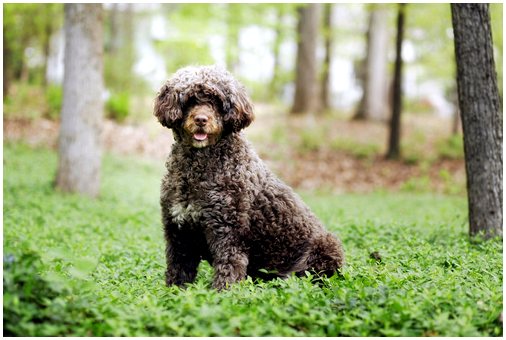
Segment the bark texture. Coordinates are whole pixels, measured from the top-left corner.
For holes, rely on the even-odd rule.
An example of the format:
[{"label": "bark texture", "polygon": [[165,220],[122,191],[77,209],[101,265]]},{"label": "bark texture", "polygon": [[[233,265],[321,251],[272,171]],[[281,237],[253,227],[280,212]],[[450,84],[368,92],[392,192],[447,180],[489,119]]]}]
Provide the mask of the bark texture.
[{"label": "bark texture", "polygon": [[398,8],[397,27],[396,50],[396,56],[394,74],[393,87],[392,114],[390,124],[389,140],[388,149],[386,157],[388,159],[398,159],[400,156],[401,115],[402,107],[402,68],[403,64],[402,55],[402,49],[404,30],[405,4],[400,3]]},{"label": "bark texture", "polygon": [[381,121],[386,120],[388,112],[388,81],[387,72],[388,58],[387,54],[388,50],[388,27],[387,22],[388,18],[385,7],[375,4],[371,9],[367,37],[367,51],[365,63],[363,90],[363,95],[354,119],[369,119]]},{"label": "bark texture", "polygon": [[283,18],[284,14],[282,8],[275,8],[276,14],[276,26],[274,27],[274,31],[275,37],[273,43],[272,49],[272,53],[274,57],[274,61],[272,77],[269,85],[271,98],[277,99],[276,98],[281,95],[281,84],[280,80],[281,74],[281,45],[283,41],[284,37],[283,22]]},{"label": "bark texture", "polygon": [[487,238],[495,236],[502,236],[502,226],[503,220],[502,211],[502,158],[502,130],[503,126],[501,101],[498,93],[497,82],[493,52],[492,37],[488,4],[451,4],[455,43],[455,52],[457,64],[457,74],[458,96],[464,136],[464,146],[466,165],[470,235],[482,234]]},{"label": "bark texture", "polygon": [[299,8],[298,37],[298,44],[296,64],[296,75],[294,100],[291,113],[296,114],[300,114],[317,111],[319,102],[318,92],[317,63],[316,53],[320,11],[320,4],[316,4],[312,3]]},{"label": "bark texture", "polygon": [[5,34],[3,36],[3,95],[5,99],[9,95],[9,90],[13,75],[10,65],[12,65],[11,58],[12,60],[12,53],[11,48]]},{"label": "bark texture", "polygon": [[65,44],[63,96],[59,142],[59,161],[56,182],[56,187],[63,191],[80,193],[94,197],[98,195],[100,184],[101,146],[101,128],[103,113],[103,32],[102,24],[103,16],[101,4],[65,4],[64,8],[65,16]]},{"label": "bark texture", "polygon": [[330,97],[330,90],[331,86],[330,81],[331,77],[330,76],[331,60],[333,45],[333,36],[334,38],[333,29],[333,7],[332,3],[327,3],[323,5],[324,7],[324,18],[323,22],[324,28],[324,47],[325,53],[323,63],[323,69],[321,91],[321,110],[325,110],[331,108]]}]

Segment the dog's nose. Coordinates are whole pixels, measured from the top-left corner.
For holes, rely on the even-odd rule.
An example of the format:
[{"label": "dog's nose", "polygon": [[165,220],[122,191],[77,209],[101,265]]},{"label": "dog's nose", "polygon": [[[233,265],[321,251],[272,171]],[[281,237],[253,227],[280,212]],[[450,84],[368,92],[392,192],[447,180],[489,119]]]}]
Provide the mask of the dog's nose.
[{"label": "dog's nose", "polygon": [[199,126],[203,126],[207,124],[208,120],[208,117],[204,115],[196,115],[194,119],[195,123]]}]

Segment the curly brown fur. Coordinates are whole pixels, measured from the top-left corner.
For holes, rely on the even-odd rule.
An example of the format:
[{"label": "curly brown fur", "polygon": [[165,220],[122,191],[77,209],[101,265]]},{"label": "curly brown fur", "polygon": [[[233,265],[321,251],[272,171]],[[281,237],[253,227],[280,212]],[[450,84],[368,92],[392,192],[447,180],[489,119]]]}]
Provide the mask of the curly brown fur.
[{"label": "curly brown fur", "polygon": [[211,263],[215,271],[213,287],[221,289],[246,277],[265,277],[263,269],[278,277],[286,277],[292,273],[301,275],[307,270],[326,275],[331,275],[344,265],[344,255],[341,243],[337,238],[325,230],[321,223],[297,195],[286,185],[274,176],[259,158],[240,131],[251,123],[254,116],[251,104],[244,88],[225,70],[212,66],[184,68],[175,73],[161,89],[156,99],[154,113],[161,124],[173,130],[175,142],[166,164],[167,172],[162,181],[161,190],[161,210],[167,247],[166,252],[167,263],[166,280],[167,285],[181,285],[194,281],[199,262],[204,259]]}]

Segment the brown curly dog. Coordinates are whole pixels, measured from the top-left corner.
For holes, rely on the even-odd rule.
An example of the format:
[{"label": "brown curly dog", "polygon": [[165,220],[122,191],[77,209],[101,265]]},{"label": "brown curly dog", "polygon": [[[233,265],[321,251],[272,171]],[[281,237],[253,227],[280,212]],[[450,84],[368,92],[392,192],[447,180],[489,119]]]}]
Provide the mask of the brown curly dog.
[{"label": "brown curly dog", "polygon": [[251,123],[254,117],[252,106],[244,88],[225,70],[213,66],[187,67],[179,70],[163,85],[155,101],[154,114],[162,125],[172,130],[175,142],[166,164],[167,172],[161,183],[161,208],[166,244],[166,256],[167,262],[166,285],[181,285],[194,281],[200,261],[206,259],[215,269],[213,288],[223,289],[249,275],[254,278],[288,277],[291,273],[302,276],[306,270],[323,275],[331,275],[344,265],[344,255],[341,242],[324,228],[322,224],[292,189],[276,178],[260,159],[240,131]]}]

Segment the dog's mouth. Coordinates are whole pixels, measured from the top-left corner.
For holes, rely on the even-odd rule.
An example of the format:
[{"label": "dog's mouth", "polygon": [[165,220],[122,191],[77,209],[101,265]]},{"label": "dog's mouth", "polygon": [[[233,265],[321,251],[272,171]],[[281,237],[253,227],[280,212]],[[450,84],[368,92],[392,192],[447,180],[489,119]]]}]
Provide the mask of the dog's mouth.
[{"label": "dog's mouth", "polygon": [[208,134],[206,133],[198,132],[200,133],[195,133],[193,134],[193,138],[198,141],[204,141],[208,138]]}]

